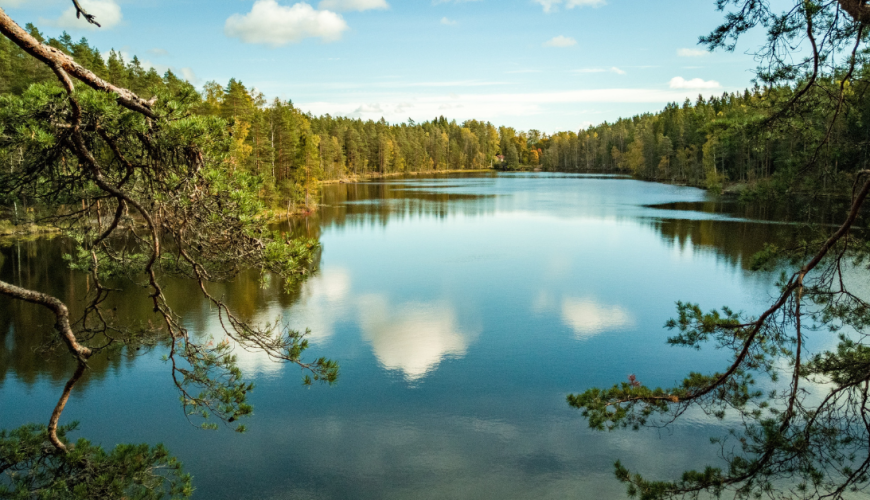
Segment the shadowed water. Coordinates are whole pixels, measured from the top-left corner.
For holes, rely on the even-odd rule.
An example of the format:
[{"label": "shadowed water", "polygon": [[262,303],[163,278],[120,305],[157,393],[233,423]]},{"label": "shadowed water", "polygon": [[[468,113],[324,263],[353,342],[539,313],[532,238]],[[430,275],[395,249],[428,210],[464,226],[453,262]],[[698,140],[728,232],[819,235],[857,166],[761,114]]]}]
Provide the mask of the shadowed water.
[{"label": "shadowed water", "polygon": [[[766,308],[773,292],[771,275],[749,273],[749,258],[767,242],[784,242],[795,227],[767,213],[758,216],[712,199],[702,190],[603,176],[532,174],[482,174],[330,185],[324,187],[319,213],[285,226],[286,231],[319,238],[323,247],[319,274],[289,292],[276,283],[261,285],[255,272],[216,289],[242,317],[263,321],[284,320],[297,329],[311,328],[311,355],[337,359],[343,371],[336,387],[302,388],[300,369],[275,363],[257,354],[238,352],[243,370],[256,382],[248,434],[200,431],[186,422],[166,366],[160,359],[164,348],[97,358],[64,413],[64,421],[80,420],[79,435],[109,447],[119,442],[164,442],[194,476],[198,499],[436,498],[620,498],[625,492],[611,472],[615,459],[652,477],[666,478],[717,459],[708,438],[725,432],[720,424],[689,415],[668,431],[595,433],[565,401],[566,394],[624,381],[630,373],[649,386],[674,384],[691,370],[710,372],[725,363],[722,352],[681,350],[665,346],[664,322],[673,315],[675,300],[690,300],[707,309],[727,305],[753,313]],[[0,298],[0,429],[47,419],[73,364],[68,359],[35,350],[51,335],[52,321],[42,309]],[[0,275],[5,280],[54,294],[76,306],[89,290],[86,278],[67,269],[62,257],[68,246],[60,239],[0,243]],[[217,333],[216,319],[191,282],[172,282],[166,292],[193,332],[203,337]],[[119,317],[146,322],[153,319],[143,290],[130,289],[111,303]]]}]

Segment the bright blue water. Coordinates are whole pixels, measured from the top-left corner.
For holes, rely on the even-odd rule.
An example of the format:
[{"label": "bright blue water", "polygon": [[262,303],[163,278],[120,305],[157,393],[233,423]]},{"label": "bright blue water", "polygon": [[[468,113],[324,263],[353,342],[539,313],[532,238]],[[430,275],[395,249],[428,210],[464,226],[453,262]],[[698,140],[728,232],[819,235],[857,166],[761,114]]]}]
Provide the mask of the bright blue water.
[{"label": "bright blue water", "polygon": [[[689,414],[669,429],[594,433],[564,399],[570,393],[624,381],[630,373],[647,385],[671,386],[692,370],[711,372],[725,365],[723,353],[668,348],[663,323],[674,314],[675,300],[697,301],[706,309],[727,305],[751,312],[764,309],[770,300],[771,277],[746,272],[748,257],[777,235],[780,225],[749,221],[727,214],[648,207],[677,202],[703,202],[709,198],[702,190],[603,176],[532,174],[503,174],[405,179],[326,187],[320,214],[295,229],[320,236],[323,250],[320,272],[292,296],[248,281],[223,287],[230,302],[247,315],[266,322],[281,316],[295,327],[312,329],[311,355],[338,359],[342,372],[337,386],[301,387],[299,369],[240,351],[241,365],[258,386],[251,396],[255,411],[245,435],[197,430],[185,421],[167,366],[160,361],[163,350],[98,363],[75,393],[62,419],[82,422],[78,435],[110,447],[119,442],[165,443],[193,475],[200,499],[618,498],[626,495],[612,472],[615,459],[652,477],[666,479],[687,468],[719,463],[708,438],[725,432],[719,423]],[[50,318],[37,327],[40,310],[2,301],[0,316],[0,429],[48,419],[70,369],[29,350],[38,333],[51,329]],[[70,301],[83,280],[46,257],[57,241],[2,247],[2,277],[56,292]],[[214,317],[191,286],[180,284],[173,292],[189,325],[201,335],[217,332]]]}]

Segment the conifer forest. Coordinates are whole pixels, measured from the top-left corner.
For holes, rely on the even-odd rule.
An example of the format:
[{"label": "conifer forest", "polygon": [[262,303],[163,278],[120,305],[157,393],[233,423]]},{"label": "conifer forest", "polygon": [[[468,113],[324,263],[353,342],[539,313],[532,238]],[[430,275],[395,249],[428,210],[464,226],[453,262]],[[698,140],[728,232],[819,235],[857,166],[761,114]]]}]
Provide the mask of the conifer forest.
[{"label": "conifer forest", "polygon": [[[547,134],[534,129],[525,131],[476,120],[459,122],[440,116],[425,122],[389,123],[303,113],[291,101],[269,100],[255,88],[233,78],[225,84],[212,81],[197,89],[192,113],[224,118],[232,136],[232,165],[263,178],[263,198],[271,206],[311,204],[318,182],[361,176],[498,168],[503,170],[536,169],[555,172],[605,172],[630,174],[639,178],[722,190],[728,184],[750,185],[763,196],[773,196],[785,189],[809,154],[825,166],[804,181],[801,191],[845,192],[860,158],[859,139],[865,136],[868,119],[862,77],[844,95],[841,112],[829,132],[824,119],[838,85],[837,74],[818,78],[800,112],[772,128],[762,126],[779,104],[788,102],[795,94],[791,85],[763,85],[723,95],[698,95],[694,101],[674,102],[657,113],[647,113],[577,130]],[[160,76],[153,68],[145,71],[136,55],[126,62],[118,51],[102,54],[84,38],[75,42],[68,34],[48,40],[31,24],[28,28],[36,38],[68,54],[100,77],[149,98],[160,89],[172,93],[190,89],[191,84],[169,71]],[[0,93],[20,96],[32,83],[55,82],[53,73],[7,39],[0,40]],[[806,150],[825,133],[831,136],[823,151]],[[867,71],[861,64],[852,71],[860,75]]]},{"label": "conifer forest", "polygon": [[484,499],[870,499],[870,0],[728,0],[652,2],[601,0],[408,1],[364,0],[194,2],[90,0],[0,1],[0,500],[171,499]]}]

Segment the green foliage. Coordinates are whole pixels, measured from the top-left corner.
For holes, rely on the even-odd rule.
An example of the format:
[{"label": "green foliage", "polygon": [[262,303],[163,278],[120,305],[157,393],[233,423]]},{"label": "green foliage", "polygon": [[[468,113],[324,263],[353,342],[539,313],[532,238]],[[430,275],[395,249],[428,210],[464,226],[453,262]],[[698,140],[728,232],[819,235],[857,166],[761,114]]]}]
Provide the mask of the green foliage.
[{"label": "green foliage", "polygon": [[[711,440],[720,445],[727,468],[709,467],[685,472],[679,480],[663,481],[650,480],[616,463],[617,478],[627,484],[629,494],[643,499],[696,498],[704,493],[718,496],[728,489],[738,498],[754,498],[763,492],[788,491],[800,498],[814,498],[836,491],[860,491],[868,485],[866,441],[870,431],[862,416],[866,411],[866,391],[870,369],[870,351],[862,336],[840,334],[840,342],[835,351],[824,351],[799,359],[800,348],[793,329],[795,320],[788,308],[776,313],[775,319],[748,318],[727,308],[705,313],[697,304],[677,303],[677,316],[665,325],[678,332],[668,343],[698,349],[710,344],[734,355],[729,372],[706,374],[690,373],[678,387],[649,389],[631,377],[631,383],[621,383],[609,389],[592,388],[582,393],[568,396],[568,404],[580,410],[592,429],[603,430],[669,425],[675,418],[694,407],[711,417],[741,423],[730,427],[727,437]],[[821,308],[804,314],[804,321],[815,318],[822,324],[841,323],[860,333],[869,325],[867,305],[845,293],[830,294],[832,274],[825,270],[807,282],[800,300],[817,304]],[[824,382],[821,401],[798,387],[810,387]],[[769,390],[758,390],[755,379],[758,374],[767,375]],[[786,386],[778,383],[782,371],[789,374]],[[836,268],[838,262],[832,259],[828,269]],[[789,281],[783,279],[783,291],[788,290]]]},{"label": "green foliage", "polygon": [[[764,88],[758,87],[742,92],[738,92],[667,105],[661,112],[640,115],[594,126],[576,133],[562,131],[544,141],[543,168],[556,171],[605,171],[626,172],[643,178],[683,183],[721,191],[731,182],[749,185],[745,197],[767,198],[786,192],[845,194],[851,187],[852,176],[860,167],[866,146],[856,140],[866,131],[870,111],[862,99],[866,83],[855,84],[862,91],[847,94],[843,106],[845,110],[835,121],[830,138],[830,147],[822,150],[816,160],[820,166],[799,176],[794,175],[817,152],[805,145],[815,143],[824,136],[828,125],[825,121],[835,103],[831,103],[828,96],[837,95],[839,84],[836,78],[820,78],[809,94],[811,99],[800,107],[794,115],[771,124],[765,121],[795,95],[795,90],[806,82]],[[864,79],[869,69],[861,67],[857,72]]]},{"label": "green foliage", "polygon": [[[168,498],[189,498],[193,492],[190,476],[183,473],[181,464],[161,445],[157,446],[122,444],[108,452],[84,439],[80,439],[70,447],[69,453],[60,453],[48,442],[48,433],[45,426],[31,424],[10,431],[0,430],[0,498],[9,500],[92,499],[120,500],[127,499],[146,500]],[[63,438],[76,429],[76,423],[58,429],[58,436]]]},{"label": "green foliage", "polygon": [[[289,238],[269,229],[263,216],[266,201],[262,195],[270,176],[251,167],[251,159],[260,153],[245,141],[261,102],[235,80],[225,89],[211,89],[205,97],[169,72],[161,78],[143,70],[137,58],[127,64],[113,51],[103,70],[104,77],[155,98],[152,118],[118,105],[117,96],[78,85],[70,92],[49,80],[0,96],[0,158],[15,157],[0,174],[0,203],[27,203],[39,211],[39,220],[56,224],[75,246],[65,257],[72,268],[89,274],[91,282],[82,318],[71,318],[78,341],[92,352],[164,344],[169,350],[166,360],[188,417],[208,429],[216,428],[212,416],[243,432],[239,420],[253,413],[247,395],[253,388],[237,365],[234,349],[256,350],[275,360],[293,363],[303,368],[302,383],[336,382],[339,365],[323,357],[306,363],[307,335],[275,324],[251,324],[210,293],[208,284],[235,279],[244,270],[259,270],[263,279],[283,279],[289,287],[312,274],[320,247],[315,240]],[[199,342],[163,294],[163,281],[169,277],[195,280],[219,317],[225,337],[214,342]],[[154,310],[156,322],[133,326],[104,308],[105,299],[118,287],[133,285],[149,291],[141,297]],[[308,133],[301,147],[312,175],[301,183],[316,182],[319,147],[318,136]],[[286,117],[311,129],[306,119],[290,108]],[[58,48],[66,50],[73,46],[61,39]],[[81,42],[76,50],[86,50],[87,42]]]},{"label": "green foliage", "polygon": [[[850,215],[838,231],[808,224],[800,227],[800,237],[789,247],[768,246],[752,259],[752,269],[794,268],[780,276],[778,297],[756,318],[725,309],[705,313],[697,304],[677,302],[677,316],[665,325],[678,333],[667,341],[672,345],[700,349],[707,345],[730,354],[725,370],[707,375],[692,372],[676,388],[650,390],[633,380],[606,390],[594,388],[568,398],[569,404],[580,409],[594,429],[669,425],[685,412],[693,411],[729,421],[727,436],[711,439],[726,466],[686,471],[678,480],[650,480],[616,462],[616,477],[627,485],[629,495],[647,500],[731,496],[735,498],[846,498],[870,488],[870,422],[867,415],[867,396],[870,385],[870,349],[867,344],[870,310],[865,287],[852,285],[854,270],[864,268],[870,254],[865,222],[860,229]],[[653,178],[667,178],[721,190],[726,179],[751,184],[742,194],[743,199],[781,199],[802,192],[808,221],[823,193],[849,199],[849,214],[858,213],[870,184],[866,177],[868,106],[865,96],[870,80],[864,26],[839,10],[845,2],[796,1],[779,13],[769,3],[750,0],[717,0],[719,10],[729,9],[721,26],[700,40],[711,48],[734,49],[737,39],[755,26],[767,32],[767,43],[756,52],[761,62],[757,78],[766,85],[742,93],[668,106],[663,112],[599,126],[584,138],[587,145],[604,140],[589,164],[607,165],[609,152],[613,167]],[[826,330],[840,333],[837,349],[808,350],[807,337]],[[656,151],[672,150],[653,170]],[[814,52],[795,52],[805,40]],[[766,390],[757,389],[755,377],[761,378]],[[671,147],[657,147],[668,137]],[[584,149],[583,140],[569,146]]]},{"label": "green foliage", "polygon": [[506,168],[509,170],[516,170],[520,167],[519,156],[516,146],[512,143],[508,145],[505,157]]},{"label": "green foliage", "polygon": [[[191,114],[224,117],[233,138],[229,154],[235,170],[250,173],[261,180],[259,196],[269,208],[312,207],[318,181],[359,175],[489,168],[497,155],[505,156],[505,168],[516,169],[523,165],[538,165],[547,170],[570,171],[619,171],[650,179],[664,180],[701,186],[717,192],[736,182],[750,186],[743,196],[770,197],[786,191],[842,193],[848,189],[862,151],[853,139],[865,135],[870,108],[863,103],[863,82],[847,93],[843,111],[832,130],[830,145],[817,160],[825,167],[796,179],[794,172],[811,152],[802,145],[821,139],[827,126],[824,119],[832,103],[825,97],[835,93],[840,82],[834,77],[819,78],[795,116],[782,119],[772,128],[765,120],[795,94],[793,86],[776,85],[667,105],[660,113],[638,115],[574,132],[560,132],[549,136],[534,130],[523,132],[474,120],[458,123],[440,117],[428,122],[398,124],[302,113],[288,101],[269,102],[234,78],[224,86],[211,81],[204,86],[200,101],[187,109]],[[116,51],[110,51],[107,64],[85,39],[74,43],[67,34],[48,43],[76,57],[78,61],[113,83],[128,87],[146,97],[188,85],[169,72],[162,76],[143,70],[137,58],[126,63]],[[0,42],[0,69],[7,68],[6,87],[0,86],[0,93],[22,94],[31,84],[45,82],[56,86],[53,74],[5,39]]]}]

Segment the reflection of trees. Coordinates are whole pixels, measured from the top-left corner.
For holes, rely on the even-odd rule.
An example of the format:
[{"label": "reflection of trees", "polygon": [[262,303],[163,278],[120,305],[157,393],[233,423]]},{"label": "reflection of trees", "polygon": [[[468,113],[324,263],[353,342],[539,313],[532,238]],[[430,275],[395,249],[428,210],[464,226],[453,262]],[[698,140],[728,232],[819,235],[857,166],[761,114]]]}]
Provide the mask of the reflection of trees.
[{"label": "reflection of trees", "polygon": [[837,226],[842,222],[842,214],[848,211],[849,207],[845,200],[828,198],[820,199],[810,199],[796,198],[784,200],[778,203],[763,200],[756,202],[740,202],[732,198],[722,198],[710,200],[691,202],[678,202],[648,205],[649,208],[667,210],[700,212],[708,214],[727,215],[733,217],[752,220],[797,223],[808,223],[825,224]]},{"label": "reflection of trees", "polygon": [[[282,228],[295,237],[319,238],[323,227],[376,224],[385,225],[391,220],[428,216],[445,217],[448,213],[478,216],[495,212],[494,196],[449,192],[455,185],[395,182],[368,182],[355,184],[336,184],[324,186],[321,210],[316,215],[284,223]],[[11,372],[25,384],[34,384],[41,376],[62,383],[75,368],[76,362],[61,349],[49,353],[42,347],[54,341],[53,321],[40,307],[0,296],[0,346],[0,382]],[[68,303],[72,318],[80,315],[93,285],[88,275],[70,270],[63,256],[74,251],[74,245],[62,238],[32,240],[7,240],[0,247],[0,278],[20,283],[28,288],[42,290]],[[275,302],[285,311],[298,301],[303,282],[296,282],[288,289],[280,279],[262,281],[258,271],[241,272],[232,282],[207,284],[212,296],[220,297],[243,320],[254,320],[267,303]],[[213,311],[203,298],[196,281],[166,278],[165,296],[193,334],[207,334]],[[159,326],[160,322],[147,300],[147,291],[125,284],[112,284],[125,290],[109,296],[104,308],[117,320],[132,324]],[[85,387],[93,380],[100,380],[113,370],[132,364],[137,351],[123,350],[96,355],[90,360],[88,374],[77,383],[78,388]]]},{"label": "reflection of trees", "polygon": [[[67,380],[76,365],[76,360],[67,355],[64,349],[46,351],[45,346],[56,344],[56,333],[53,328],[53,319],[38,306],[0,296],[0,382],[11,372],[25,384],[33,384],[41,377],[47,377],[56,382]],[[80,316],[92,285],[89,275],[71,270],[62,256],[75,246],[63,238],[43,239],[33,240],[6,240],[0,248],[0,280],[13,279],[29,288],[42,290],[68,303],[72,317]],[[265,287],[258,271],[241,272],[231,283],[212,283],[208,288],[213,295],[220,297],[243,319],[251,321],[267,302],[276,302],[285,309],[297,302],[303,282],[296,282],[287,287],[281,279],[268,280]],[[167,278],[166,299],[180,315],[194,334],[205,334],[213,313],[195,281]],[[119,283],[114,286],[124,286],[124,291],[111,295],[105,304],[114,318],[125,323],[159,326],[159,319],[145,299],[148,292],[136,287]],[[90,358],[88,374],[77,383],[78,388],[86,387],[91,380],[100,380],[119,367],[132,365],[137,351],[124,350],[102,353]]]},{"label": "reflection of trees", "polygon": [[[647,425],[668,425],[690,410],[734,423],[729,436],[712,440],[719,446],[723,465],[689,470],[671,480],[650,480],[616,462],[616,477],[628,485],[628,494],[645,500],[732,496],[736,498],[864,498],[870,485],[870,304],[864,271],[868,261],[867,225],[860,216],[870,192],[870,170],[866,170],[866,132],[844,132],[854,125],[849,108],[860,109],[854,114],[866,118],[866,91],[870,86],[865,44],[870,8],[865,0],[797,1],[778,4],[748,0],[722,0],[716,6],[726,14],[723,23],[700,41],[710,49],[734,50],[739,38],[757,28],[766,30],[766,43],[754,50],[759,62],[758,77],[766,85],[762,119],[732,129],[748,136],[781,135],[802,146],[788,149],[787,167],[776,172],[758,194],[825,193],[846,198],[847,211],[840,210],[833,229],[810,231],[785,248],[766,247],[755,262],[786,268],[777,284],[779,290],[766,309],[760,306],[753,316],[725,308],[704,312],[698,304],[677,302],[677,316],[666,324],[678,333],[667,340],[672,345],[699,349],[709,344],[728,353],[730,360],[717,372],[690,373],[675,387],[652,389],[633,379],[607,389],[593,388],[567,398],[569,404],[581,410],[593,429],[638,428]],[[832,164],[850,174],[837,178],[842,186],[828,188]],[[813,222],[814,199],[797,212],[808,215],[798,223]],[[835,162],[822,152],[836,151]]]},{"label": "reflection of trees", "polygon": [[[33,383],[39,373],[48,376],[55,382],[68,379],[77,362],[63,351],[59,356],[43,352],[42,347],[56,338],[53,319],[42,307],[0,296],[0,343],[6,347],[0,350],[0,382],[11,369],[24,383]],[[14,281],[32,289],[40,289],[66,302],[75,313],[80,313],[82,304],[87,294],[87,281],[83,275],[71,271],[63,260],[63,254],[69,252],[72,247],[60,238],[35,240],[5,241],[0,248],[0,279]],[[96,356],[91,360],[92,376],[98,376],[111,366],[116,366],[121,362],[119,357],[110,362],[106,356]],[[51,356],[51,363],[45,363],[45,356]]]},{"label": "reflection of trees", "polygon": [[649,221],[649,225],[657,231],[664,238],[684,249],[688,243],[695,248],[712,250],[731,265],[749,269],[752,256],[764,249],[765,244],[785,245],[796,239],[794,227],[778,224],[771,224],[746,221],[716,220],[659,219]]},{"label": "reflection of trees", "polygon": [[[322,227],[336,226],[341,227],[358,224],[366,225],[371,224],[386,225],[390,219],[399,220],[416,217],[429,216],[444,218],[449,214],[456,215],[478,216],[495,213],[495,195],[484,195],[465,192],[454,192],[463,185],[430,184],[399,182],[367,182],[351,184],[336,184],[324,186],[322,204],[316,217]],[[491,177],[487,174],[461,176],[462,178]]]},{"label": "reflection of trees", "polygon": [[[31,493],[39,491],[44,498],[68,498],[73,490],[80,498],[161,498],[165,492],[175,496],[191,495],[191,476],[183,474],[180,463],[162,446],[122,444],[108,452],[84,439],[78,439],[73,446],[67,446],[69,434],[76,429],[76,424],[61,426],[59,420],[73,390],[81,390],[94,380],[103,379],[119,367],[132,364],[136,351],[104,352],[90,358],[87,367],[68,355],[65,349],[46,350],[46,346],[58,343],[53,320],[42,307],[0,296],[0,383],[10,371],[24,384],[34,384],[39,377],[47,377],[56,382],[66,381],[48,425],[31,424],[12,430],[0,430],[0,470],[6,473],[0,485],[0,498],[31,498]],[[92,286],[89,275],[71,270],[62,257],[75,247],[70,241],[59,238],[32,240],[6,240],[0,243],[0,280],[14,280],[24,286],[45,291],[69,304],[72,315],[80,315]],[[110,308],[119,318],[146,321],[155,315],[142,301],[128,300],[136,291],[112,297]],[[57,453],[58,448],[69,453]],[[55,447],[45,446],[50,441]]]},{"label": "reflection of trees", "polygon": [[[325,185],[323,191],[322,207],[315,216],[291,220],[282,227],[294,236],[319,238],[323,228],[387,223],[391,220],[454,213],[477,216],[495,213],[495,196],[450,192],[459,187],[471,191],[464,184],[396,181]],[[39,350],[46,340],[53,339],[52,322],[39,307],[0,297],[0,342],[7,347],[0,349],[0,381],[11,371],[26,384],[33,384],[40,375],[59,382],[66,380],[74,369],[75,361],[64,355],[56,356]],[[751,256],[762,250],[766,242],[784,246],[794,239],[794,226],[732,220],[641,219],[667,240],[681,247],[688,245],[714,252],[733,266],[749,267]],[[29,287],[43,290],[69,303],[73,316],[79,315],[90,286],[89,277],[70,270],[62,257],[74,247],[61,238],[24,241],[7,241],[0,248],[0,279],[13,279]],[[245,320],[253,320],[268,302],[275,302],[285,311],[298,302],[302,284],[296,282],[289,290],[278,280],[268,281],[264,287],[258,272],[243,272],[230,283],[212,283],[207,286],[214,296],[223,297],[227,304]],[[212,313],[194,281],[167,279],[166,298],[185,320],[185,324],[196,334],[207,334]],[[146,295],[144,291],[129,286],[126,291],[110,297],[107,304],[117,318],[142,323],[157,323],[157,318],[145,300],[132,300]],[[742,205],[705,202],[670,204],[667,208],[678,210],[696,210],[713,214],[773,216],[771,212],[751,204]],[[92,358],[90,374],[78,384],[85,387],[91,378],[100,379],[110,370],[132,363],[136,352],[123,351]],[[51,356],[51,363],[45,362],[45,356]]]},{"label": "reflection of trees", "polygon": [[651,208],[672,211],[698,212],[715,216],[725,216],[729,219],[693,219],[667,218],[650,220],[649,225],[655,229],[666,239],[683,248],[690,242],[695,248],[713,250],[732,265],[750,269],[752,256],[763,250],[768,243],[782,248],[797,245],[801,238],[812,237],[814,232],[839,225],[846,208],[844,200],[825,200],[821,202],[815,200],[811,206],[794,200],[778,204],[768,203],[739,203],[735,201],[712,200],[699,202],[677,202],[648,206]]}]

